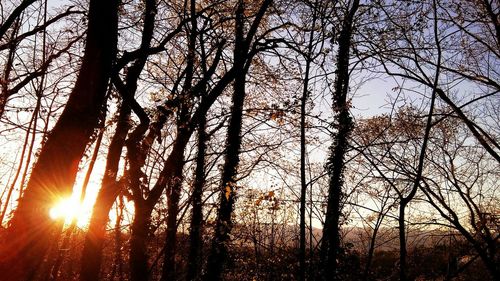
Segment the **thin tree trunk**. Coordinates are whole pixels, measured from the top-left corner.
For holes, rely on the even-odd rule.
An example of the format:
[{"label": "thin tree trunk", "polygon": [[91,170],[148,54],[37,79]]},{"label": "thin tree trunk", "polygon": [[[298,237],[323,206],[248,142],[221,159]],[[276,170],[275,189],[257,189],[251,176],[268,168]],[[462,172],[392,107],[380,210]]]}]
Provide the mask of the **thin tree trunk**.
[{"label": "thin tree trunk", "polygon": [[300,125],[300,174],[301,180],[300,203],[300,237],[299,260],[299,280],[303,281],[305,280],[306,266],[306,198],[307,190],[306,167],[306,107],[309,94],[309,81],[310,69],[312,61],[312,57],[314,33],[317,17],[317,1],[315,1],[313,8],[312,23],[311,30],[309,34],[309,40],[306,54],[305,55],[305,73],[303,89],[300,108],[301,112]]},{"label": "thin tree trunk", "polygon": [[[10,169],[9,175],[6,184],[6,186],[3,190],[1,195],[0,196],[0,206],[3,206],[2,201],[6,192],[8,192],[9,188],[6,187],[9,186],[11,185],[11,183],[12,177],[15,171],[12,169]],[[19,151],[16,151],[15,159],[17,159],[18,155],[19,155]]]},{"label": "thin tree trunk", "polygon": [[[30,143],[27,156],[26,162],[22,176],[20,184],[20,188],[18,200],[19,201],[24,191],[24,188],[27,177],[31,162],[31,158],[33,154],[33,150],[35,142],[36,136],[38,115],[40,110],[41,104],[42,87],[41,85],[38,93],[37,96],[37,103],[34,112],[34,116],[35,118],[33,122],[33,132]],[[45,76],[42,76],[42,80],[44,80],[43,77]]]},{"label": "thin tree trunk", "polygon": [[[106,171],[102,181],[102,185],[97,197],[89,227],[85,240],[82,258],[82,265],[80,275],[80,281],[90,281],[97,280],[99,275],[102,259],[102,254],[105,236],[105,230],[108,220],[110,211],[116,199],[119,194],[123,183],[117,182],[117,176],[120,159],[127,135],[131,127],[130,122],[131,108],[130,99],[133,99],[137,88],[137,81],[148,57],[144,55],[138,58],[128,70],[126,78],[126,84],[118,87],[123,99],[120,109],[116,131],[109,148],[106,166]],[[154,25],[154,21],[156,13],[156,0],[147,0],[144,15],[144,24],[140,48],[140,50],[145,50],[149,48],[153,34]],[[147,124],[142,125],[147,128]]]},{"label": "thin tree trunk", "polygon": [[[168,183],[170,187],[169,192],[167,192],[168,204],[166,239],[163,268],[161,279],[162,281],[175,280],[176,274],[176,264],[175,260],[176,255],[177,233],[177,217],[179,209],[179,202],[183,179],[184,155],[184,149],[177,151],[171,151],[178,164],[174,167],[172,179]],[[191,30],[187,32],[188,36],[188,52],[186,62],[186,74],[182,92],[180,96],[181,106],[179,110],[178,123],[178,137],[176,141],[187,143],[191,134],[186,128],[190,117],[189,112],[192,107],[191,100],[191,94],[194,72],[194,64],[196,48],[197,29],[196,6],[195,0],[189,0],[189,13],[191,25]]]},{"label": "thin tree trunk", "polygon": [[406,262],[407,256],[406,238],[405,219],[405,214],[406,204],[401,203],[399,207],[398,227],[399,239],[399,247],[400,245],[399,254],[399,260],[400,266],[399,264],[400,270],[399,274],[400,278],[400,281],[406,281],[407,279],[407,260]]},{"label": "thin tree trunk", "polygon": [[372,264],[374,253],[376,240],[379,228],[376,226],[370,239],[370,243],[365,268],[363,275],[363,280],[365,281],[369,280],[371,266]]},{"label": "thin tree trunk", "polygon": [[[199,280],[201,276],[203,248],[202,234],[203,216],[203,203],[202,199],[204,186],[206,181],[205,168],[205,161],[207,144],[209,137],[206,132],[207,120],[206,114],[200,116],[198,126],[197,147],[196,166],[191,203],[192,205],[192,214],[190,226],[190,240],[187,275],[186,280],[191,281]],[[205,44],[203,34],[200,34],[201,64],[204,76],[207,76],[207,66],[205,48]],[[206,84],[201,91],[202,100],[206,95]]]},{"label": "thin tree trunk", "polygon": [[[26,154],[29,137],[33,126],[37,117],[38,112],[36,109],[33,114],[27,130],[24,143],[21,151],[21,155],[19,159],[19,164],[14,176],[13,180],[8,189],[7,196],[3,207],[0,216],[0,227],[3,223],[4,217],[6,215],[10,200],[14,190],[15,190],[16,184],[24,163],[25,154]],[[28,153],[29,155],[32,151],[28,149]],[[35,135],[36,128],[33,133]],[[29,166],[29,163],[25,164]]]},{"label": "thin tree trunk", "polygon": [[[39,280],[48,281],[51,276],[51,269],[56,260],[60,247],[59,248],[61,238],[63,233],[62,231],[58,231],[55,235],[53,240],[49,246],[45,260],[39,267],[37,271],[29,280]],[[61,230],[62,230],[65,223],[64,219],[62,219],[57,222]]]},{"label": "thin tree trunk", "polygon": [[69,243],[70,245],[72,235],[75,230],[76,226],[76,222],[74,220],[69,227],[65,230],[63,240],[60,246],[54,252],[56,256],[52,266],[48,265],[51,269],[46,271],[47,273],[43,280],[49,280],[56,281],[60,273],[61,265],[62,265],[65,253],[68,251]]},{"label": "thin tree trunk", "polygon": [[119,196],[119,201],[117,211],[117,219],[115,225],[114,233],[115,243],[115,256],[113,265],[113,269],[111,275],[110,280],[114,280],[116,274],[117,275],[120,281],[124,280],[123,272],[122,249],[123,241],[122,243],[122,238],[121,223],[123,219],[123,215],[125,204],[124,206],[124,201],[123,196]]},{"label": "thin tree trunk", "polygon": [[364,281],[368,281],[370,278],[370,272],[373,260],[376,244],[378,233],[381,225],[387,213],[390,209],[390,205],[388,208],[384,213],[384,208],[386,205],[388,199],[389,201],[388,193],[386,193],[385,198],[385,199],[381,205],[381,211],[378,216],[373,229],[373,232],[370,238],[368,253],[365,268],[363,275],[363,279]]},{"label": "thin tree trunk", "polygon": [[98,280],[102,259],[102,253],[109,213],[120,191],[120,183],[116,182],[116,178],[118,171],[119,163],[127,134],[130,128],[130,122],[129,122],[131,111],[130,107],[126,104],[122,102],[119,113],[116,130],[109,147],[105,171],[102,181],[101,188],[98,193],[85,239],[81,262],[80,280],[84,281],[89,281]]},{"label": "thin tree trunk", "polygon": [[323,241],[321,247],[321,278],[324,280],[339,280],[337,259],[338,261],[340,250],[340,218],[342,211],[340,207],[341,201],[343,182],[344,160],[348,146],[348,137],[352,129],[352,119],[349,112],[349,106],[347,102],[347,95],[349,87],[349,58],[354,16],[359,6],[359,0],[355,0],[352,5],[343,21],[343,25],[338,39],[339,47],[337,58],[337,66],[333,97],[334,103],[334,111],[338,113],[338,130],[334,137],[330,156],[328,160],[328,173],[330,176],[327,209],[323,231]]},{"label": "thin tree trunk", "polygon": [[[173,151],[171,156],[177,164],[173,167],[171,179],[168,181],[169,189],[167,192],[168,208],[166,238],[163,269],[161,280],[164,281],[171,280],[175,280],[176,274],[176,265],[175,261],[177,240],[177,218],[179,210],[179,205],[180,195],[182,187],[183,177],[182,171],[184,166],[184,149],[181,150]],[[181,138],[179,141],[187,143],[188,139],[184,140],[186,133],[181,130],[180,134]]]},{"label": "thin tree trunk", "polygon": [[48,212],[58,197],[69,197],[78,170],[78,166],[90,138],[103,114],[102,109],[112,65],[115,55],[117,36],[117,18],[118,0],[104,1],[90,0],[88,28],[85,51],[80,71],[75,85],[64,110],[42,148],[38,159],[32,171],[30,179],[25,192],[19,203],[7,232],[6,241],[0,252],[0,272],[10,280],[26,280],[32,277],[43,259],[54,237],[60,230],[48,216]]},{"label": "thin tree trunk", "polygon": [[245,89],[246,77],[251,59],[251,55],[249,54],[250,44],[264,15],[271,4],[273,0],[265,0],[261,5],[252,24],[248,30],[246,38],[244,38],[244,20],[245,4],[243,0],[239,0],[237,5],[235,19],[235,35],[234,58],[234,78],[231,114],[226,139],[226,143],[225,162],[223,168],[220,186],[220,202],[215,229],[210,252],[208,259],[206,272],[202,279],[206,281],[217,280],[221,280],[223,269],[227,256],[227,244],[232,226],[232,222],[231,218],[234,206],[237,169],[239,161],[239,153],[241,146],[241,132],[243,111],[243,107],[245,96]]},{"label": "thin tree trunk", "polygon": [[[14,58],[16,53],[17,45],[16,43],[12,43],[8,49],[7,60],[4,67],[3,72],[3,79],[0,79],[1,92],[0,93],[0,117],[2,117],[4,113],[6,104],[10,94],[9,89],[10,74],[13,69]],[[13,30],[9,39],[13,42],[19,30],[20,26],[20,17],[15,21]]]},{"label": "thin tree trunk", "polygon": [[187,276],[186,280],[193,281],[198,279],[201,271],[202,251],[203,246],[201,236],[201,231],[203,216],[203,211],[202,196],[205,183],[205,155],[207,146],[206,121],[206,116],[202,116],[200,120],[198,131],[198,149],[196,159],[196,163],[195,178],[194,182],[191,203],[192,201],[192,214],[190,228],[190,247],[189,251]]},{"label": "thin tree trunk", "polygon": [[[143,111],[141,114],[142,118],[141,122],[134,130],[127,141],[127,158],[129,162],[129,167],[124,177],[128,180],[128,184],[135,207],[134,217],[131,228],[129,263],[130,271],[130,280],[134,281],[147,280],[149,275],[148,264],[149,255],[147,246],[150,233],[151,218],[151,214],[157,201],[162,193],[152,195],[150,191],[148,198],[144,199],[142,187],[145,176],[142,170],[149,151],[154,141],[159,135],[161,130],[167,119],[167,115],[161,113],[156,122],[152,123],[149,129],[149,133],[144,137],[149,125],[149,119]],[[160,174],[159,180],[170,182],[173,179],[169,178],[175,166],[168,166],[166,163],[165,169],[171,173],[168,175]],[[183,153],[184,149],[180,150],[174,145],[172,151],[179,151]],[[169,159],[173,159],[170,154]]]},{"label": "thin tree trunk", "polygon": [[404,198],[400,195],[399,226],[400,248],[400,281],[408,281],[406,255],[407,255],[405,229],[405,207],[413,200],[422,179],[423,170],[426,151],[432,125],[432,120],[436,97],[439,93],[439,87],[438,87],[441,63],[442,54],[440,42],[438,39],[437,1],[435,0],[433,2],[434,22],[433,31],[437,52],[437,66],[432,87],[431,101],[428,115],[427,117],[425,130],[419,155],[418,164],[412,188],[408,196]]},{"label": "thin tree trunk", "polygon": [[[148,267],[148,262],[147,239],[150,233],[150,217],[156,203],[162,195],[163,186],[169,185],[173,188],[180,188],[172,186],[178,181],[174,177],[180,173],[177,169],[182,169],[184,163],[183,158],[183,154],[192,132],[192,130],[185,128],[180,130],[172,148],[172,152],[167,159],[157,182],[145,200],[141,188],[141,179],[144,175],[141,169],[145,162],[146,157],[155,139],[157,138],[171,111],[166,110],[159,115],[157,121],[150,126],[148,135],[144,138],[142,137],[147,130],[148,120],[141,120],[141,123],[130,135],[127,145],[129,164],[129,168],[126,172],[132,197],[136,208],[132,225],[130,257],[131,281],[147,280],[149,274]],[[177,217],[177,209],[172,208],[170,212],[175,212],[175,216],[168,214],[170,216]],[[176,229],[171,228],[170,231],[174,231],[174,237]],[[179,200],[174,193],[174,200]],[[138,140],[143,138],[142,143]]]},{"label": "thin tree trunk", "polygon": [[[45,75],[42,75],[36,91],[37,103],[35,107],[34,114],[33,129],[33,133],[28,152],[28,156],[27,156],[25,168],[23,172],[22,177],[20,184],[20,188],[18,201],[20,200],[23,194],[25,184],[28,173],[30,166],[32,154],[33,149],[36,137],[37,124],[38,116],[40,109],[41,105],[41,101],[44,90],[45,84]],[[42,45],[42,61],[45,62],[46,60],[46,45],[47,47],[46,40],[47,35],[46,32],[46,26],[43,30]],[[45,0],[43,7],[43,23],[45,27],[47,20],[47,10],[48,0]]]},{"label": "thin tree trunk", "polygon": [[236,184],[235,179],[237,172],[237,168],[239,161],[239,153],[241,145],[241,134],[243,105],[245,97],[245,61],[246,51],[244,48],[244,22],[243,18],[245,7],[244,2],[241,0],[237,3],[235,26],[235,36],[234,65],[236,69],[236,73],[232,98],[231,118],[229,124],[226,140],[226,145],[225,162],[223,168],[220,188],[220,202],[213,241],[208,259],[206,273],[203,279],[207,281],[212,280],[222,280],[223,267],[228,254],[227,244],[232,226],[231,216],[233,211]]},{"label": "thin tree trunk", "polygon": [[[59,248],[58,254],[55,261],[50,274],[49,278],[46,280],[57,280],[64,257],[68,250],[71,242],[71,238],[76,230],[77,224],[78,222],[76,217],[73,217],[70,226],[66,230],[61,246]],[[79,204],[82,204],[84,198],[86,194],[86,190],[98,155],[104,133],[104,128],[105,127],[101,128],[98,136],[96,142],[95,146],[89,166],[84,179],[80,193]]]}]

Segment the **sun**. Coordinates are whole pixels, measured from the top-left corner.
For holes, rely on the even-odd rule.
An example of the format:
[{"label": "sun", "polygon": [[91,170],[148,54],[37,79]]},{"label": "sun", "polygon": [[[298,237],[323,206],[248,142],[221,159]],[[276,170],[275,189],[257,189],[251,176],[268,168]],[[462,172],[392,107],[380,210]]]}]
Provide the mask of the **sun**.
[{"label": "sun", "polygon": [[54,220],[64,220],[65,225],[71,224],[73,220],[76,220],[77,226],[81,227],[85,226],[87,222],[89,217],[88,213],[78,199],[72,197],[69,198],[65,198],[61,199],[55,203],[51,209],[50,207],[49,214],[50,218]]},{"label": "sun", "polygon": [[[67,199],[62,199],[51,208],[49,212],[50,217],[54,220],[65,219],[74,219],[78,212],[79,206],[78,202],[72,202],[75,200]],[[73,204],[76,203],[78,204]]]}]

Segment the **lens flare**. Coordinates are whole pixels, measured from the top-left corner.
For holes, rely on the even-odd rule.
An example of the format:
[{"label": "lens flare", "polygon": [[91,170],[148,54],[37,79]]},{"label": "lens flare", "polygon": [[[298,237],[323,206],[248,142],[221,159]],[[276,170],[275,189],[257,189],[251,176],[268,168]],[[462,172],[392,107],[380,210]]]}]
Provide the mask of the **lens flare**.
[{"label": "lens flare", "polygon": [[49,213],[50,217],[54,220],[65,219],[73,219],[77,215],[79,207],[79,204],[70,199],[63,199],[50,209]]},{"label": "lens flare", "polygon": [[70,225],[73,220],[76,220],[76,222],[79,227],[83,227],[87,223],[88,219],[88,215],[83,206],[78,199],[72,198],[66,198],[58,201],[49,211],[49,215],[51,219],[56,220],[63,220],[66,225]]}]

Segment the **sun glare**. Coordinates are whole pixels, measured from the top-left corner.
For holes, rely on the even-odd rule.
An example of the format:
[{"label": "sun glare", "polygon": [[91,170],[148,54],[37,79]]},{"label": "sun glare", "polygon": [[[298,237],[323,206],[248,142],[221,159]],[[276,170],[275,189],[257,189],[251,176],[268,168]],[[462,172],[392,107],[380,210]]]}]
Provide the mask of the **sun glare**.
[{"label": "sun glare", "polygon": [[[47,215],[54,221],[64,221],[65,228],[71,225],[73,221],[76,221],[77,226],[81,229],[87,229],[89,225],[95,201],[100,187],[99,180],[102,176],[101,174],[96,176],[97,180],[91,180],[88,185],[85,191],[85,195],[83,201],[81,199],[81,187],[75,187],[72,194],[68,197],[64,197],[54,198],[53,204],[50,208]],[[121,220],[128,221],[130,220],[129,214],[134,212],[134,207],[133,202],[125,199],[125,213],[123,219]],[[109,214],[109,224],[114,225],[117,219],[117,215],[116,204],[115,204],[112,211]],[[103,163],[96,163],[96,169]]]},{"label": "sun glare", "polygon": [[64,220],[65,224],[71,224],[72,220],[76,220],[78,226],[81,227],[85,225],[88,219],[88,214],[80,203],[78,199],[70,198],[66,198],[59,201],[51,208],[49,212],[49,216],[54,220]]}]

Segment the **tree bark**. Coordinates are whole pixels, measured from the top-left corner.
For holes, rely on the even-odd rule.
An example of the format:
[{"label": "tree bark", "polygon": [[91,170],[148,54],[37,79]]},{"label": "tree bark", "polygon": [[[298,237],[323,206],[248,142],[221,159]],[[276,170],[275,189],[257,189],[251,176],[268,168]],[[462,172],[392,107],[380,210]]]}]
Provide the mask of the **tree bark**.
[{"label": "tree bark", "polygon": [[[209,137],[206,131],[207,124],[207,117],[206,114],[199,117],[198,124],[197,147],[196,165],[195,176],[191,198],[192,212],[190,227],[190,241],[188,258],[187,281],[192,281],[199,280],[201,276],[203,248],[202,232],[203,222],[203,203],[202,199],[204,186],[206,181],[205,168],[205,163],[207,144]],[[207,75],[207,65],[205,49],[205,43],[203,35],[200,35],[201,63],[202,70],[205,76]],[[203,100],[206,96],[206,85],[201,89],[201,94]]]},{"label": "tree bark", "polygon": [[177,240],[177,218],[179,210],[179,203],[183,179],[184,156],[184,152],[191,134],[183,129],[180,125],[179,135],[176,140],[177,148],[173,150],[169,158],[172,159],[171,163],[176,163],[171,168],[172,173],[168,181],[169,188],[167,192],[168,207],[166,236],[163,269],[161,280],[164,281],[171,280],[175,280],[176,274],[176,264],[175,260]]},{"label": "tree bark", "polygon": [[[118,88],[123,98],[122,104],[120,108],[117,127],[109,148],[105,172],[102,182],[94,207],[88,231],[86,237],[83,251],[80,278],[81,281],[90,281],[97,280],[99,275],[102,259],[102,254],[105,236],[105,230],[108,220],[110,211],[116,199],[120,192],[122,183],[117,182],[117,176],[120,159],[127,135],[131,127],[130,121],[131,109],[130,99],[134,97],[137,87],[137,82],[147,59],[147,55],[143,55],[136,59],[133,64],[129,69],[125,78],[126,84]],[[153,35],[154,25],[154,21],[156,13],[156,0],[147,0],[144,12],[144,24],[140,48],[139,50],[147,50],[150,46]]]},{"label": "tree bark", "polygon": [[127,134],[130,128],[130,122],[129,122],[131,110],[127,104],[121,103],[116,130],[109,146],[105,171],[101,184],[101,188],[98,193],[85,239],[81,262],[80,280],[85,281],[99,280],[99,274],[102,261],[102,253],[109,213],[121,189],[120,184],[116,180],[120,159]]},{"label": "tree bark", "polygon": [[[234,74],[234,69],[226,73],[212,90],[208,96],[211,97],[207,100],[204,99],[191,118],[187,121],[189,108],[185,107],[180,109],[183,113],[179,116],[183,116],[179,124],[183,124],[179,130],[172,149],[172,153],[168,157],[155,185],[150,191],[146,199],[134,195],[134,201],[145,201],[149,209],[149,215],[161,196],[166,186],[178,189],[171,191],[167,194],[169,202],[169,211],[168,215],[170,222],[174,227],[167,226],[167,239],[168,243],[174,243],[174,246],[170,245],[166,245],[166,251],[175,252],[175,235],[177,222],[172,219],[177,217],[178,209],[178,196],[180,196],[180,185],[175,186],[174,182],[182,183],[174,178],[179,175],[182,176],[182,170],[184,163],[184,158],[183,153],[199,119],[206,113],[217,96],[219,96],[227,85],[231,81]],[[160,114],[160,121],[156,122],[152,131],[148,134],[141,147],[135,148],[130,144],[127,144],[128,151],[134,154],[140,153],[143,154],[148,152],[145,147],[150,145],[157,136],[168,116],[166,115],[173,113],[169,109],[165,109],[166,111]],[[165,267],[171,268],[171,256],[167,256],[164,265],[164,271],[163,278],[167,278],[170,269],[166,269]],[[130,163],[137,167],[133,169],[140,169],[142,163],[134,163],[139,156],[130,155],[128,156]],[[205,87],[206,81],[201,81],[196,85],[189,92],[194,93]],[[221,54],[221,50],[219,50],[213,63],[213,67],[217,65]],[[214,70],[212,68],[206,75],[204,80],[208,79]],[[141,133],[136,133],[137,129],[131,135],[143,134]],[[137,265],[131,264],[131,266],[143,267],[143,265]],[[130,178],[134,180],[137,176],[132,175]],[[147,258],[139,261],[147,262]],[[144,155],[139,157],[143,159]],[[141,172],[137,170],[135,173]]]},{"label": "tree bark", "polygon": [[227,245],[232,227],[232,222],[231,218],[234,207],[237,169],[239,162],[239,153],[241,145],[241,132],[243,111],[243,107],[245,96],[245,91],[246,75],[248,71],[249,63],[252,58],[249,52],[251,40],[252,41],[264,15],[272,2],[272,0],[265,0],[261,5],[252,24],[248,30],[246,38],[244,36],[245,25],[244,20],[245,4],[243,0],[239,0],[236,8],[235,23],[235,33],[234,62],[233,66],[234,72],[234,79],[232,101],[231,113],[226,140],[225,164],[224,164],[219,188],[220,192],[220,203],[211,248],[208,259],[206,272],[202,278],[207,281],[214,280],[221,280],[223,269],[227,256]]},{"label": "tree bark", "polygon": [[400,247],[399,252],[399,262],[400,272],[399,270],[400,281],[406,281],[407,279],[407,260],[406,262],[407,254],[405,224],[405,214],[406,204],[400,202],[399,211],[398,223],[399,243]]},{"label": "tree bark", "polygon": [[149,273],[148,270],[148,248],[147,246],[149,234],[151,212],[152,210],[145,202],[136,200],[134,203],[135,208],[134,219],[131,227],[130,252],[129,262],[130,268],[130,280],[135,281],[143,281],[148,280]]},{"label": "tree bark", "polygon": [[205,183],[205,156],[207,145],[206,143],[208,138],[206,132],[206,118],[204,115],[200,120],[198,131],[198,149],[196,159],[196,164],[195,177],[191,199],[192,210],[192,214],[190,228],[190,246],[189,251],[187,276],[186,280],[193,281],[198,279],[201,269],[202,251],[203,245],[201,237],[203,216],[203,205],[202,200],[203,190]]},{"label": "tree bark", "polygon": [[389,206],[387,210],[383,210],[386,205],[388,199],[389,201],[389,196],[386,192],[385,198],[382,204],[381,203],[380,213],[379,213],[373,229],[373,233],[371,235],[369,243],[369,247],[367,256],[367,260],[365,266],[362,279],[363,281],[367,281],[370,280],[371,276],[371,268],[373,260],[374,254],[376,248],[376,244],[378,233],[380,229],[382,223],[387,213],[390,209],[390,207]]},{"label": "tree bark", "polygon": [[175,142],[185,143],[181,150],[173,150],[171,154],[177,164],[173,167],[171,179],[168,182],[169,188],[167,192],[168,206],[166,239],[163,268],[161,279],[162,281],[175,280],[176,274],[176,258],[177,251],[176,247],[177,241],[177,218],[179,210],[179,203],[183,180],[184,154],[185,147],[192,133],[187,127],[190,116],[190,111],[192,108],[192,101],[193,95],[192,91],[194,71],[194,64],[196,48],[197,29],[196,4],[194,0],[189,0],[189,13],[191,26],[191,30],[187,30],[188,38],[188,46],[186,62],[186,72],[185,79],[182,91],[180,95],[180,107],[178,117],[178,136]]},{"label": "tree bark", "polygon": [[123,218],[125,205],[124,204],[124,200],[123,196],[119,196],[119,201],[117,211],[117,219],[115,223],[114,235],[115,245],[114,260],[113,267],[111,275],[110,280],[115,280],[114,276],[118,275],[118,280],[122,281],[124,280],[123,267],[122,249],[123,241],[122,236],[121,225]]},{"label": "tree bark", "polygon": [[60,230],[48,216],[49,209],[60,197],[68,197],[71,193],[74,181],[78,170],[78,166],[88,142],[103,114],[103,106],[113,61],[116,53],[118,5],[118,0],[103,1],[91,0],[89,8],[89,21],[85,51],[80,71],[75,85],[64,110],[42,148],[38,159],[34,167],[24,195],[21,199],[8,229],[6,243],[1,251],[0,264],[0,270],[7,280],[25,280],[31,278],[42,261],[55,234]]},{"label": "tree bark", "polygon": [[343,25],[338,40],[339,48],[337,58],[337,66],[333,97],[334,112],[337,112],[338,124],[338,130],[334,137],[330,156],[328,160],[328,173],[330,177],[327,206],[321,249],[321,274],[320,278],[324,280],[339,280],[337,259],[338,260],[340,249],[340,231],[341,201],[343,182],[344,160],[348,147],[348,138],[352,128],[352,119],[349,112],[349,106],[347,102],[347,96],[349,85],[349,58],[354,16],[359,6],[359,1],[355,0],[352,5],[343,21]]},{"label": "tree bark", "polygon": [[[68,251],[72,237],[74,233],[77,229],[78,218],[73,217],[70,225],[65,231],[63,239],[59,248],[58,249],[56,258],[49,275],[45,280],[57,280],[59,275],[61,266]],[[84,179],[80,193],[80,197],[79,200],[80,204],[83,202],[91,175],[97,159],[104,134],[104,127],[101,127],[99,134],[97,138],[91,160]]]},{"label": "tree bark", "polygon": [[226,145],[225,162],[223,168],[221,182],[219,187],[220,193],[220,202],[213,241],[208,259],[206,275],[202,278],[205,280],[221,280],[224,264],[227,257],[227,244],[232,226],[231,216],[233,211],[236,184],[235,178],[239,161],[239,153],[241,145],[241,135],[243,105],[245,97],[245,82],[246,78],[245,67],[245,63],[246,51],[244,47],[244,22],[243,18],[245,9],[244,2],[240,0],[237,4],[235,26],[234,66],[236,70],[236,74],[233,89],[231,115],[226,140]]},{"label": "tree bark", "polygon": [[300,233],[299,260],[299,280],[304,281],[306,273],[306,198],[307,190],[306,167],[306,107],[309,94],[309,78],[312,59],[314,33],[317,17],[317,5],[318,1],[315,1],[313,8],[312,23],[311,30],[309,34],[309,40],[307,48],[307,52],[305,55],[305,68],[303,90],[301,100],[300,113],[301,111],[300,124],[300,179],[301,183],[300,200],[300,225],[299,223]]}]

